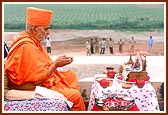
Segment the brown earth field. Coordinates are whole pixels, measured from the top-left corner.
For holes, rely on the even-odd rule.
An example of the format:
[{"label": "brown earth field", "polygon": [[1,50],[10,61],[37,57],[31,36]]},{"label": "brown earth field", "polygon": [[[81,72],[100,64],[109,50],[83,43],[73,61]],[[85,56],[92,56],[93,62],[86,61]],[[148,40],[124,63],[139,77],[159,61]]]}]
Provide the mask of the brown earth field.
[{"label": "brown earth field", "polygon": [[[130,55],[130,47],[129,40],[131,40],[131,38],[133,35],[136,41],[134,53],[132,55],[136,54],[136,53],[138,50],[145,55],[154,55],[152,56],[164,55],[165,50],[165,44],[164,44],[166,40],[164,38],[164,32],[156,32],[158,31],[150,32],[135,33],[131,32],[125,32],[110,30],[52,30],[50,31],[50,35],[52,42],[52,55],[60,55],[79,56],[86,56],[86,52],[85,45],[86,40],[92,38],[98,38],[99,42],[102,38],[109,38],[109,37],[113,38],[115,43],[113,49],[114,50],[114,54],[112,55]],[[4,40],[8,43],[9,47],[11,43],[14,38],[18,33],[11,32],[9,33],[5,33],[4,36]],[[147,42],[150,35],[152,35],[154,40],[153,50],[152,53],[148,52],[148,46]],[[123,47],[123,54],[120,54],[118,50],[118,47],[117,42],[120,40],[118,39],[122,39],[124,42],[125,43]],[[106,51],[104,55],[110,55],[109,50],[109,48],[106,48]],[[97,54],[91,54],[99,56],[100,55],[98,52]],[[44,47],[45,47],[45,43],[43,42]]]},{"label": "brown earth field", "polygon": [[[85,56],[86,54],[85,43],[87,39],[93,38],[93,39],[97,37],[99,41],[104,37],[104,38],[108,38],[111,37],[114,39],[115,43],[113,48],[114,52],[113,56],[114,55],[130,55],[130,46],[129,41],[133,35],[136,41],[134,53],[131,55],[135,55],[138,50],[140,50],[141,53],[145,55],[151,55],[153,56],[164,55],[164,38],[163,33],[157,32],[152,32],[134,33],[127,33],[115,31],[107,30],[64,30],[63,31],[57,30],[52,30],[51,38],[53,42],[52,43],[52,54],[57,55],[61,55],[63,54],[73,56]],[[154,44],[152,53],[148,52],[148,43],[147,45],[148,38],[151,34],[152,35],[154,40]],[[120,54],[118,50],[118,46],[117,42],[118,42],[120,38],[124,40],[123,53],[124,54]],[[109,50],[109,48],[106,48],[105,56],[106,55],[110,55]],[[100,55],[98,52],[97,54],[91,54],[99,56]],[[59,34],[62,33],[62,36]],[[55,34],[55,40],[54,37],[53,37]],[[68,35],[69,33],[69,37]]]}]

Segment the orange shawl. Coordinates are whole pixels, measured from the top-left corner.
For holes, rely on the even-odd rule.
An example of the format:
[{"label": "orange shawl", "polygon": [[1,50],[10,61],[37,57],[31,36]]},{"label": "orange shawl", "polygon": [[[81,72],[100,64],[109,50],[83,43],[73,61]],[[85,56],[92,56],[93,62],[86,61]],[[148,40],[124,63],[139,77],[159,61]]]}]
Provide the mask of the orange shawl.
[{"label": "orange shawl", "polygon": [[[21,32],[20,36],[14,42],[11,46],[10,49],[7,59],[5,62],[5,71],[9,77],[10,80],[15,84],[20,85],[29,82],[35,82],[41,80],[43,80],[46,76],[46,72],[51,63],[53,63],[53,62],[46,52],[42,45],[36,39],[32,38],[27,34],[25,32]],[[43,85],[48,86],[52,86],[55,82],[56,84],[61,80],[55,75],[58,74],[58,75],[60,74],[56,71],[55,70],[56,74],[53,73],[43,84]],[[57,79],[53,79],[56,77],[57,77]]]},{"label": "orange shawl", "polygon": [[[6,73],[9,77],[10,81],[14,83],[15,84],[20,85],[25,83],[32,82],[40,81],[46,78],[46,73],[48,69],[48,68],[53,62],[45,50],[42,46],[36,39],[32,38],[29,36],[24,32],[22,32],[19,38],[15,40],[11,47],[10,46],[10,51],[5,62],[5,71]],[[41,84],[46,87],[53,90],[57,91],[63,94],[69,100],[74,103],[74,104],[71,109],[72,110],[85,110],[85,106],[83,100],[79,91],[78,90],[78,82],[76,76],[72,71],[68,71],[60,73],[56,70]],[[69,86],[71,87],[68,87],[64,86],[68,83],[70,84]]]}]

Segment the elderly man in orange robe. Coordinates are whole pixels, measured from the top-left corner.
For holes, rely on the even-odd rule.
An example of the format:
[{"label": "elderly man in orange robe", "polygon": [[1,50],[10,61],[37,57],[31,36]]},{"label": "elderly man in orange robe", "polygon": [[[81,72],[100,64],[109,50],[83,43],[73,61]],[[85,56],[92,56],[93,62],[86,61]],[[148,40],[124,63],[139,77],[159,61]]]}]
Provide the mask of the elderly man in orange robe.
[{"label": "elderly man in orange robe", "polygon": [[57,67],[62,67],[66,65],[71,63],[74,59],[72,57],[60,56],[54,61],[50,58],[40,42],[45,39],[46,36],[49,32],[49,27],[53,12],[49,10],[46,10],[32,7],[28,7],[27,10],[26,26],[26,30],[21,32],[19,36],[13,43],[10,48],[10,51],[5,62],[5,71],[10,81],[10,88],[12,89],[23,90],[34,90],[36,86],[41,86],[58,92],[63,94],[69,101],[73,102],[73,106],[71,108],[72,111],[85,111],[85,106],[81,95],[79,91],[79,89],[77,77],[75,73],[71,70],[57,71]]}]

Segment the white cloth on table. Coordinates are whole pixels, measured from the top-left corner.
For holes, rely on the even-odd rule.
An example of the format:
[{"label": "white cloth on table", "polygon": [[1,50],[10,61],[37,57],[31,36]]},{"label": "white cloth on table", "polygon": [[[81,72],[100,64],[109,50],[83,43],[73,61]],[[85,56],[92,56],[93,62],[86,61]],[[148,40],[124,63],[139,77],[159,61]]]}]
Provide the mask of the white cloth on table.
[{"label": "white cloth on table", "polygon": [[135,100],[135,102],[140,111],[160,111],[159,106],[155,89],[152,86],[150,82],[146,82],[143,88],[138,88],[135,83],[133,83],[131,88],[130,89],[126,89],[122,88],[122,82],[118,81],[116,77],[113,80],[113,85],[106,88],[102,88],[100,84],[96,81],[96,77],[98,76],[102,76],[100,75],[102,74],[98,75],[95,74],[93,82],[91,89],[90,99],[88,107],[88,111],[91,111],[95,102],[95,98],[97,97],[101,97],[105,94],[111,93],[118,94],[125,94],[134,98]]}]

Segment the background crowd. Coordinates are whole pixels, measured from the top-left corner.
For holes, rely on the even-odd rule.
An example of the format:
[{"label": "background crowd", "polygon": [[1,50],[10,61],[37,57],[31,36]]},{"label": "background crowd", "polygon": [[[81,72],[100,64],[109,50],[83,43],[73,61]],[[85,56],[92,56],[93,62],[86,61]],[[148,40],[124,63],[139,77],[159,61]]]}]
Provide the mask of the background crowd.
[{"label": "background crowd", "polygon": [[[112,38],[111,37],[107,38],[102,38],[98,40],[98,38],[91,38],[87,39],[85,46],[86,44],[86,55],[89,56],[92,54],[96,54],[100,53],[98,54],[102,55],[104,54],[107,53],[107,51],[111,54],[112,54],[116,53],[114,52],[114,48],[117,44],[118,48],[118,51],[121,55],[123,52],[123,48],[124,44],[128,43],[130,48],[129,52],[132,53],[134,53],[135,49],[136,40],[135,40],[133,36],[132,35],[131,40],[127,41],[122,40],[124,39],[119,39],[119,41],[116,41]],[[152,52],[153,40],[152,36],[150,36],[147,42],[148,42],[149,50],[149,52],[153,53]]]}]

